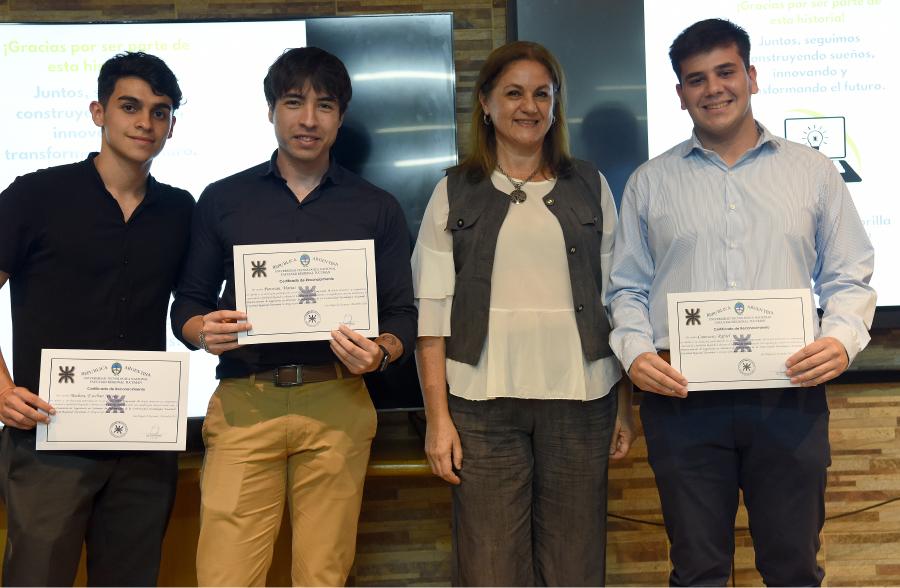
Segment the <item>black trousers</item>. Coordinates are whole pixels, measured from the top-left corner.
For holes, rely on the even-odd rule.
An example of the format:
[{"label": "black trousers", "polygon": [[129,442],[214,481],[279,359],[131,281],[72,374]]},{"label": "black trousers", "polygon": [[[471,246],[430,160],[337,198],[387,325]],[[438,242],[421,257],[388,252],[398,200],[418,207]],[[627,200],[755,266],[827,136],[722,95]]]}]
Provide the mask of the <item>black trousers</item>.
[{"label": "black trousers", "polygon": [[0,446],[0,485],[8,516],[8,534],[4,555],[2,581],[4,586],[71,586],[75,579],[83,541],[87,548],[88,584],[94,586],[151,586],[157,583],[162,540],[174,500],[177,477],[177,453],[171,452],[35,451],[35,432],[8,428],[3,430]]},{"label": "black trousers", "polygon": [[655,475],[671,549],[670,554],[673,565],[669,583],[674,586],[703,585],[725,585],[730,575],[734,551],[734,526],[740,491],[743,491],[756,557],[756,566],[767,586],[816,586],[822,583],[825,571],[816,563],[820,532],[824,523],[824,498],[827,468],[830,464],[827,402],[824,387],[693,392],[685,400],[643,393],[641,415],[648,446],[648,458]]},{"label": "black trousers", "polygon": [[536,400],[505,398],[482,401],[470,401],[450,395],[448,404],[460,437],[463,450],[463,464],[459,473],[461,484],[453,487],[453,551],[452,584],[458,586],[604,586],[607,500],[607,470],[610,442],[616,416],[616,390],[605,397],[587,402],[568,400]]}]

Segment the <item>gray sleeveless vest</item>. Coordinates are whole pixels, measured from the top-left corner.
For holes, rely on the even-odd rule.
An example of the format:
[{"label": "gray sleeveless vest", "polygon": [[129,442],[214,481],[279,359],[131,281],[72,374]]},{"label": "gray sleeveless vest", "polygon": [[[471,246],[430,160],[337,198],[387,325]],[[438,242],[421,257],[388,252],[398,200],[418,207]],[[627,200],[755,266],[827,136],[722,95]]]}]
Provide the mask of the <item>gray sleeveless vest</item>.
[{"label": "gray sleeveless vest", "polygon": [[[498,233],[511,204],[509,197],[495,188],[489,176],[474,184],[456,167],[448,170],[449,213],[446,229],[452,232],[456,281],[451,310],[451,337],[446,338],[446,354],[448,358],[472,365],[477,365],[487,335],[492,273]],[[602,225],[600,176],[593,164],[573,159],[573,169],[568,175],[558,178],[554,187],[542,200],[560,223],[566,248],[576,321],[585,359],[591,361],[612,355],[608,342],[610,327],[601,296],[602,279],[600,266]]]}]

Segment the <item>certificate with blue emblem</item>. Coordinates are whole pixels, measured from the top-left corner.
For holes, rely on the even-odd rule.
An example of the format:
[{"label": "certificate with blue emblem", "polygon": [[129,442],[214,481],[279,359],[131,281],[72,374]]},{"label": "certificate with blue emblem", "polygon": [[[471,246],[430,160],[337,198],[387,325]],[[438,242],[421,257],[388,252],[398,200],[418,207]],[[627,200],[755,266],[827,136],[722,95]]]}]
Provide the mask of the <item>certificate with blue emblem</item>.
[{"label": "certificate with blue emblem", "polygon": [[377,337],[378,330],[377,296],[373,240],[293,243],[234,246],[234,265],[236,310],[244,312],[253,329],[239,333],[238,341],[243,344],[330,340],[332,331],[344,324],[367,337]]},{"label": "certificate with blue emblem", "polygon": [[815,307],[810,289],[779,289],[775,290],[741,290],[667,294],[671,365],[686,377],[689,391],[731,389],[774,388],[794,386],[786,374],[785,362],[792,355],[815,339]]},{"label": "certificate with blue emblem", "polygon": [[36,450],[185,450],[187,422],[188,353],[106,350],[42,349],[39,396],[56,409],[49,424],[38,423],[36,430]]}]

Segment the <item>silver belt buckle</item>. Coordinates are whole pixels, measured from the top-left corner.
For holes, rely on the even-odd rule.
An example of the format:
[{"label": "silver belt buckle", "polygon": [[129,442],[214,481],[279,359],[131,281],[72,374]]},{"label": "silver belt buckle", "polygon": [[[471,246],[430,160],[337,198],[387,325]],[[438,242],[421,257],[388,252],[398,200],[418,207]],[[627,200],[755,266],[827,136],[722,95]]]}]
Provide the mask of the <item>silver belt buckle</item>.
[{"label": "silver belt buckle", "polygon": [[[276,387],[289,387],[303,384],[302,373],[302,367],[298,364],[292,364],[276,367],[273,373],[273,382]],[[293,380],[282,380],[281,376],[282,370],[288,371],[288,377],[290,374],[289,370],[293,370]]]}]

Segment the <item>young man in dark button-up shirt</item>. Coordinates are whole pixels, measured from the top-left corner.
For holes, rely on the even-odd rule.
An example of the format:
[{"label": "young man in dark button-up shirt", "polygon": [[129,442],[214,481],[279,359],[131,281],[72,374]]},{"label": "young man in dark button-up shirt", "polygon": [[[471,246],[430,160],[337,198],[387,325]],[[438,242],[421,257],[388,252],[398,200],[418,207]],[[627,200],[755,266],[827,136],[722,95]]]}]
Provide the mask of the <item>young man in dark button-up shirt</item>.
[{"label": "young man in dark button-up shirt", "polygon": [[164,351],[166,347],[166,311],[187,244],[194,199],[187,192],[160,183],[149,176],[150,164],[171,136],[182,95],[175,76],[160,59],[140,52],[115,56],[102,66],[98,81],[98,100],[90,104],[93,121],[101,130],[101,148],[82,162],[50,168],[19,177],[0,196],[0,286],[10,281],[13,325],[13,374],[0,354],[0,420],[4,425],[0,455],[0,484],[7,510],[8,534],[3,564],[3,585],[71,585],[75,578],[83,543],[87,545],[88,582],[92,585],[156,585],[161,545],[175,493],[177,454],[169,452],[35,451],[35,424],[48,422],[54,408],[38,397],[41,348],[106,349]]},{"label": "young man in dark button-up shirt", "polygon": [[[198,581],[202,585],[262,585],[265,581],[286,500],[291,511],[294,585],[343,585],[353,562],[357,522],[369,452],[376,425],[375,411],[360,375],[382,369],[413,351],[416,324],[409,260],[409,234],[401,208],[393,197],[340,166],[329,157],[351,95],[350,78],[339,59],[315,47],[288,50],[271,67],[263,83],[278,146],[271,160],[210,185],[201,196],[194,218],[191,247],[172,310],[173,329],[189,345],[219,356],[217,376],[221,381],[211,401],[204,427],[206,452],[201,483],[202,495],[201,527],[197,558]],[[243,347],[237,344],[237,332],[251,329],[244,313],[235,311],[233,246],[251,244],[354,240],[374,239],[380,335],[373,341],[342,325],[329,342],[277,343]]]}]

